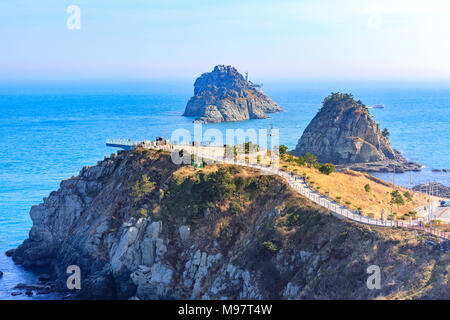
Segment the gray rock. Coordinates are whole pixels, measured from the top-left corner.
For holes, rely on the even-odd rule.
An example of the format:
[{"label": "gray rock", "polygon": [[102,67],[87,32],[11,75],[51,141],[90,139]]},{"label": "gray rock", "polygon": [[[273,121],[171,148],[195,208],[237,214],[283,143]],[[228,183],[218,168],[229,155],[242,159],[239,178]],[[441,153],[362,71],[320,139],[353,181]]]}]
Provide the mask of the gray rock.
[{"label": "gray rock", "polygon": [[287,299],[295,299],[295,298],[298,294],[301,288],[295,285],[290,282],[289,281],[282,293],[283,297]]},{"label": "gray rock", "polygon": [[0,272],[0,278],[4,277],[3,276],[3,272],[1,270]]},{"label": "gray rock", "polygon": [[184,225],[179,228],[179,232],[181,240],[184,242],[188,240],[190,235],[190,227]]},{"label": "gray rock", "polygon": [[299,253],[301,261],[304,262],[306,262],[312,255],[312,253],[310,252],[304,251],[300,251]]},{"label": "gray rock", "polygon": [[434,183],[426,184],[420,184],[413,187],[413,190],[417,191],[421,191],[423,192],[428,189],[430,185],[431,186],[433,190],[433,195],[440,197],[449,198],[450,198],[450,187],[448,187],[442,184],[437,182],[432,182]]},{"label": "gray rock", "polygon": [[267,113],[284,111],[275,102],[260,91],[256,89],[252,83],[247,81],[233,66],[217,65],[212,72],[205,73],[196,80],[194,86],[194,95],[188,102],[185,111],[183,115],[198,117],[195,122],[206,123],[212,123],[238,121],[267,118]]}]

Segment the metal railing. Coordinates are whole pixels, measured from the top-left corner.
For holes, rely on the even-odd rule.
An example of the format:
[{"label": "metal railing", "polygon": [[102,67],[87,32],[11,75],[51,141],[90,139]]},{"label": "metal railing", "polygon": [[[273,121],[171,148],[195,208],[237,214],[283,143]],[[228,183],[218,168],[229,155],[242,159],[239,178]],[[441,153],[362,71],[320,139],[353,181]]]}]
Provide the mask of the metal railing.
[{"label": "metal railing", "polygon": [[106,139],[106,144],[118,145],[131,146],[136,146],[140,143],[139,142],[130,140],[131,139]]}]

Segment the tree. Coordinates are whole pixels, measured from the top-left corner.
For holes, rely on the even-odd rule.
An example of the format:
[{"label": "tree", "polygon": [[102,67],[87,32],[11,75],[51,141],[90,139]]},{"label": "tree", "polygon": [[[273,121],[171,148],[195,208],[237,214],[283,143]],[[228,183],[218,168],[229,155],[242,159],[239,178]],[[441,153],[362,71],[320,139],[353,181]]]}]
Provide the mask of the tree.
[{"label": "tree", "polygon": [[319,170],[320,172],[325,174],[328,175],[335,171],[335,166],[333,164],[329,163],[326,163],[319,166]]},{"label": "tree", "polygon": [[155,182],[150,181],[149,177],[145,174],[141,177],[143,178],[140,181],[136,181],[135,185],[132,188],[132,196],[134,197],[134,201],[137,202],[143,198],[143,197],[152,192],[155,188]]},{"label": "tree", "polygon": [[307,152],[304,157],[305,157],[305,160],[308,165],[308,167],[314,166],[314,167],[318,165],[318,161],[316,156],[308,152]]},{"label": "tree", "polygon": [[279,152],[280,156],[282,156],[286,154],[288,149],[289,148],[285,145],[280,145],[279,148]]},{"label": "tree", "polygon": [[393,204],[397,205],[397,207],[405,204],[403,197],[398,190],[394,190],[396,191],[391,192],[391,199],[390,203]]},{"label": "tree", "polygon": [[387,138],[390,136],[390,133],[388,129],[386,128],[384,128],[382,132],[382,135]]},{"label": "tree", "polygon": [[411,194],[407,191],[404,193],[404,196],[408,202],[411,202],[412,200]]},{"label": "tree", "polygon": [[270,241],[266,241],[262,243],[262,247],[268,251],[272,253],[276,252],[278,250],[277,246],[272,242]]},{"label": "tree", "polygon": [[301,166],[305,165],[306,162],[304,157],[300,156],[296,159],[297,164]]}]

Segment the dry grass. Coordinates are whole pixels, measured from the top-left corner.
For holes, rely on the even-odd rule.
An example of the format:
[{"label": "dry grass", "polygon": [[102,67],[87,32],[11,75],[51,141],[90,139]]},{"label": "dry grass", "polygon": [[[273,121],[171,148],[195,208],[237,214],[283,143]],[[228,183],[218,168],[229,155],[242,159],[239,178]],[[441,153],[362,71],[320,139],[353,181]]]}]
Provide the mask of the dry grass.
[{"label": "dry grass", "polygon": [[[305,175],[309,177],[308,181],[312,181],[311,188],[328,197],[329,190],[331,199],[338,201],[353,210],[362,209],[363,215],[373,214],[374,217],[379,218],[383,207],[387,216],[390,212],[390,202],[391,198],[390,194],[394,189],[393,185],[384,181],[377,182],[373,180],[378,180],[368,174],[349,170],[342,172],[334,172],[329,175],[320,173],[318,169],[311,167],[294,165],[281,160],[280,165],[281,169],[287,171],[298,170],[293,172],[300,176]],[[408,191],[410,192],[413,201],[408,202],[405,198],[405,205],[401,206],[393,205],[393,212],[396,212],[398,218],[420,206],[425,204],[425,195],[422,193],[412,192],[407,189],[397,186],[394,188],[403,194]],[[371,187],[369,193],[364,189],[367,184]],[[289,168],[283,167],[285,164]],[[351,204],[346,204],[346,202],[351,202]],[[320,189],[316,190],[319,185]]]}]

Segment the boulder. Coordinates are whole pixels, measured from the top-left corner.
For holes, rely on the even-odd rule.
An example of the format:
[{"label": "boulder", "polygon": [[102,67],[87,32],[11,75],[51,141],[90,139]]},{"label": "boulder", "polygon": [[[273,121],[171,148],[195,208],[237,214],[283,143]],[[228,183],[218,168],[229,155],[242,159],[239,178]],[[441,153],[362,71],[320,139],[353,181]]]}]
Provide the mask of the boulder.
[{"label": "boulder", "polygon": [[184,242],[188,240],[190,235],[190,230],[189,226],[186,226],[184,225],[179,228],[179,232],[181,240]]},{"label": "boulder", "polygon": [[16,249],[11,249],[5,252],[6,256],[11,257],[13,256]]}]

